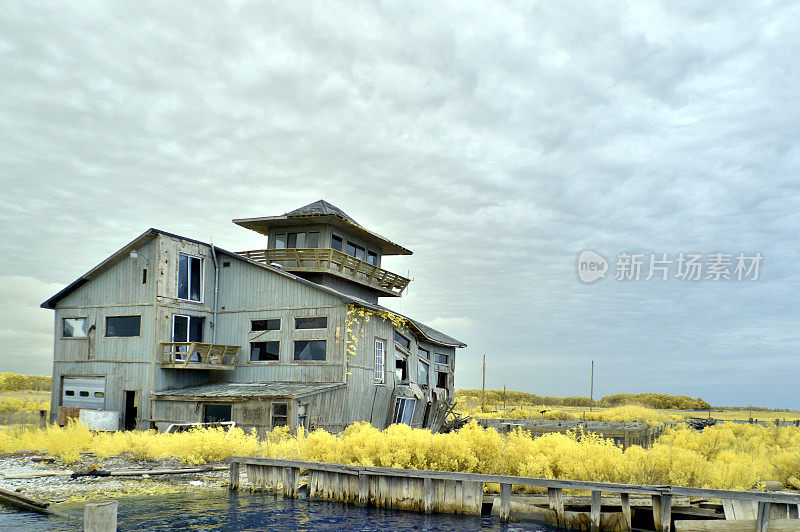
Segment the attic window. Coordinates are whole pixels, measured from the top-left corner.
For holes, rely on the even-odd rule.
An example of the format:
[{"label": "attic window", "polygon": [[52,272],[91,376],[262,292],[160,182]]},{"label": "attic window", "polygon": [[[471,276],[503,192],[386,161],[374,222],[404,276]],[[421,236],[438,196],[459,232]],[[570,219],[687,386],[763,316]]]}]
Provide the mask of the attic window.
[{"label": "attic window", "polygon": [[227,268],[231,266],[231,262],[229,261],[224,261],[222,265],[224,267],[222,268]]}]

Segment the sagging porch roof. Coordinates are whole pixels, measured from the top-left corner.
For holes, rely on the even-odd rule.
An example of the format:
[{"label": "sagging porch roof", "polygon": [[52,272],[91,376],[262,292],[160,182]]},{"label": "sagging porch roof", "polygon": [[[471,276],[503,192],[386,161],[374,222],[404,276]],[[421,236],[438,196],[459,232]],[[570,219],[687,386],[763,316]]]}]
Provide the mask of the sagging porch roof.
[{"label": "sagging porch roof", "polygon": [[297,398],[326,392],[345,387],[344,383],[271,382],[267,383],[217,383],[155,392],[151,395],[156,399],[171,399],[175,400],[197,398],[207,399],[211,398],[220,399],[237,399],[253,397],[267,398],[271,397],[292,398]]}]

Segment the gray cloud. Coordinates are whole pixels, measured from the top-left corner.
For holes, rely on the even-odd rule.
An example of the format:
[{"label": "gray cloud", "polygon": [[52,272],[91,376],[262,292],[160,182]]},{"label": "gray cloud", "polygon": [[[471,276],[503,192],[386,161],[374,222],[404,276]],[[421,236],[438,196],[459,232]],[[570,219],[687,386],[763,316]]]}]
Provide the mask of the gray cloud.
[{"label": "gray cloud", "polygon": [[[657,2],[617,3],[393,4],[208,2],[178,4],[7,3],[0,8],[0,263],[6,284],[25,277],[25,293],[2,292],[3,367],[28,356],[45,372],[50,357],[52,324],[42,322],[36,304],[151,226],[239,249],[260,246],[263,239],[229,223],[231,218],[281,213],[324,196],[365,225],[415,250],[415,256],[389,259],[388,268],[415,277],[408,296],[391,304],[470,343],[459,359],[458,386],[478,386],[480,354],[490,359],[489,384],[549,394],[586,394],[589,359],[597,360],[599,393],[648,390],[699,395],[713,402],[800,407],[789,378],[800,354],[795,297],[798,287],[799,161],[797,138],[800,39],[793,25],[800,8],[793,2],[737,3],[720,6]],[[618,253],[761,252],[765,258],[761,280],[749,283],[659,281],[579,283],[574,259],[582,249],[597,250],[613,261]]]}]

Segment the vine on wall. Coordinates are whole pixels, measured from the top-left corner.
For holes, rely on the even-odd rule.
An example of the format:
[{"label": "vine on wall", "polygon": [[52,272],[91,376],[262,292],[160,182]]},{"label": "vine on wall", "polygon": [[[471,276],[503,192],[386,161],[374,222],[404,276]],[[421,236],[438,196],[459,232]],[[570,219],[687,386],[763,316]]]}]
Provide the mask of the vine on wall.
[{"label": "vine on wall", "polygon": [[408,323],[407,319],[392,312],[387,310],[377,310],[358,306],[350,304],[348,308],[346,324],[346,357],[348,369],[347,375],[350,375],[349,367],[350,361],[350,357],[357,354],[359,337],[363,338],[364,334],[364,325],[370,321],[371,317],[385,321],[389,321],[395,329],[402,331],[406,331]]}]

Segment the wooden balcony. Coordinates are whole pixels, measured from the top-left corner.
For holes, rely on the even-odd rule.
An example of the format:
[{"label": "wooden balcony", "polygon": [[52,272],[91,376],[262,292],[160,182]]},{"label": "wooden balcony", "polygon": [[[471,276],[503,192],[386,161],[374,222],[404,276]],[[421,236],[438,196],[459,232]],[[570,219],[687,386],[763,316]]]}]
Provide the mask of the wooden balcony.
[{"label": "wooden balcony", "polygon": [[300,249],[290,248],[288,249],[273,249],[242,251],[236,253],[255,261],[267,264],[278,263],[288,272],[302,272],[325,273],[330,274],[362,284],[378,291],[387,296],[400,296],[410,280],[398,275],[334,249],[324,248]]},{"label": "wooden balcony", "polygon": [[175,369],[193,369],[233,371],[236,357],[241,346],[224,345],[196,342],[161,342],[161,367]]}]

